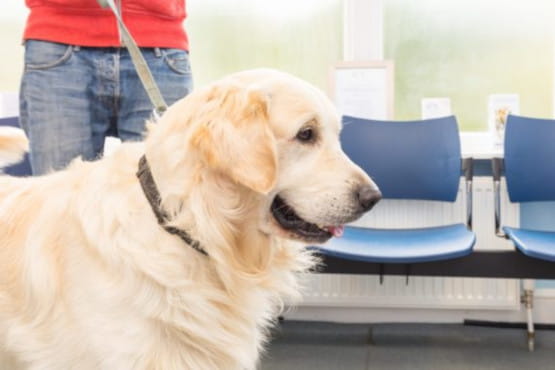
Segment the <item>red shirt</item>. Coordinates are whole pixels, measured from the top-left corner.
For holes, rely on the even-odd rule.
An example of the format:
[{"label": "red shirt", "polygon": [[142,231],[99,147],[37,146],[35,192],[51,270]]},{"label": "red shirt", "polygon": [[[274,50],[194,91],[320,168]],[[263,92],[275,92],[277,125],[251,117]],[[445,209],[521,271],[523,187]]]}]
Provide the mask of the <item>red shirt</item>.
[{"label": "red shirt", "polygon": [[[96,0],[26,0],[26,4],[30,11],[23,36],[25,40],[30,39],[41,40],[82,46],[101,47],[116,47],[122,45],[120,34],[116,18],[109,8],[101,8]],[[175,48],[188,50],[189,46],[186,32],[182,23],[186,17],[185,0],[115,0],[116,5],[120,8],[124,23],[138,45],[142,47],[152,47]]]}]

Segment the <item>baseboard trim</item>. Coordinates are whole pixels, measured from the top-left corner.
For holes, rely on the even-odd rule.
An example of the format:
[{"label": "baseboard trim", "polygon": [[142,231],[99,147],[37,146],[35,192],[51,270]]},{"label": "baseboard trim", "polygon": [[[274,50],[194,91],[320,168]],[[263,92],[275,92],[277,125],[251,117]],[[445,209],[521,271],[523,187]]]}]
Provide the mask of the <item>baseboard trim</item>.
[{"label": "baseboard trim", "polygon": [[[334,307],[312,306],[301,306],[288,309],[282,316],[286,319],[309,321],[320,321],[354,323],[401,322],[442,323],[462,323],[469,320],[514,323],[522,323],[527,321],[525,309],[521,304],[519,309],[493,310],[461,309],[438,309],[398,308],[379,307],[375,308],[361,307]],[[535,325],[555,325],[555,289],[540,289],[534,292],[533,318]]]}]

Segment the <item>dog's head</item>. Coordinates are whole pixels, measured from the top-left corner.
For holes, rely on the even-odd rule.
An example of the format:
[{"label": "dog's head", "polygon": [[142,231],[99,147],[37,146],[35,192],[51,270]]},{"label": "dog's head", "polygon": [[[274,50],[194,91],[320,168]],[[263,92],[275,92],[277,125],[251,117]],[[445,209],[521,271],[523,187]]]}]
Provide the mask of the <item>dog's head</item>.
[{"label": "dog's head", "polygon": [[217,174],[255,199],[257,229],[263,233],[310,243],[319,243],[341,234],[342,225],[358,218],[378,201],[381,195],[377,187],[368,176],[345,155],[340,146],[339,139],[341,124],[333,105],[323,93],[306,82],[287,74],[272,70],[262,69],[237,73],[189,96],[169,109],[166,125],[187,125],[181,130],[169,130],[170,134],[180,131],[188,132],[184,139],[190,147],[188,153],[203,171]]}]

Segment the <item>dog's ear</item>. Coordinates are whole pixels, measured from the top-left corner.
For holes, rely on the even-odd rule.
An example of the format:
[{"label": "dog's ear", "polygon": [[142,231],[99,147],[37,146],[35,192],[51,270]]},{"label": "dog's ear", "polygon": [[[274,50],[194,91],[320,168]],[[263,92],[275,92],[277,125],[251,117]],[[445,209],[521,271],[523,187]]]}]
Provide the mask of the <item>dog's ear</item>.
[{"label": "dog's ear", "polygon": [[277,173],[277,152],[275,139],[268,122],[268,104],[269,98],[263,91],[236,86],[215,86],[208,91],[200,109],[195,116],[199,120],[198,125],[192,136],[192,146],[198,150],[206,165],[228,176],[237,182],[259,193],[268,193],[275,185]]}]

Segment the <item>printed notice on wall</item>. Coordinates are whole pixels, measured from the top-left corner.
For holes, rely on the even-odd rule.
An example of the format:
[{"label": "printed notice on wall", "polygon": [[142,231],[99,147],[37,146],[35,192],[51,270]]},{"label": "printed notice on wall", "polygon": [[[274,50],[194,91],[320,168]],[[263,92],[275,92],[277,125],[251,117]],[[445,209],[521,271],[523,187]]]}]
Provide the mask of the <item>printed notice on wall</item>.
[{"label": "printed notice on wall", "polygon": [[422,119],[428,119],[444,117],[452,115],[451,108],[451,102],[449,98],[423,98],[421,101],[421,113]]},{"label": "printed notice on wall", "polygon": [[347,64],[335,68],[333,82],[335,103],[340,114],[361,118],[383,120],[392,119],[392,77],[391,64],[375,63],[377,64],[361,65]]},{"label": "printed notice on wall", "polygon": [[488,122],[489,130],[492,135],[493,143],[494,147],[502,147],[504,142],[504,134],[506,121],[509,114],[514,114],[518,115],[520,112],[520,100],[518,94],[493,94],[488,96]]}]

